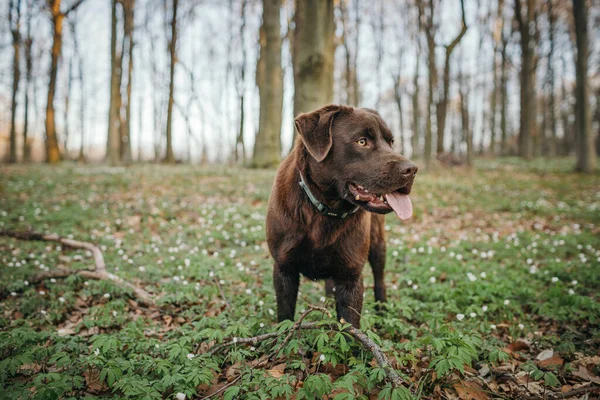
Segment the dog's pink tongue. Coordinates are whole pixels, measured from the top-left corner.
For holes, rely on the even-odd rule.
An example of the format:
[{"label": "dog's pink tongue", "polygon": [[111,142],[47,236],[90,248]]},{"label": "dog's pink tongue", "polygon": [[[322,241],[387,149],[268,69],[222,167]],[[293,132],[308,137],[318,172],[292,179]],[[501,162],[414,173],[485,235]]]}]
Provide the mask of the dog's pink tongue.
[{"label": "dog's pink tongue", "polygon": [[413,211],[412,203],[408,195],[397,192],[392,192],[394,193],[386,194],[385,196],[388,203],[400,219],[404,221],[409,219],[412,217]]}]

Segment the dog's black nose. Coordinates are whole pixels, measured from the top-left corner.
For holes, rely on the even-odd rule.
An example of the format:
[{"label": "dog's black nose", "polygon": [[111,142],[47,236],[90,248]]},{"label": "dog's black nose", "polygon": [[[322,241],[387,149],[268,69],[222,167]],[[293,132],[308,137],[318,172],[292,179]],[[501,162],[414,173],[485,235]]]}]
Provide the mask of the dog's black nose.
[{"label": "dog's black nose", "polygon": [[408,160],[405,160],[400,162],[398,166],[399,172],[403,175],[414,175],[418,172],[418,167],[412,162]]}]

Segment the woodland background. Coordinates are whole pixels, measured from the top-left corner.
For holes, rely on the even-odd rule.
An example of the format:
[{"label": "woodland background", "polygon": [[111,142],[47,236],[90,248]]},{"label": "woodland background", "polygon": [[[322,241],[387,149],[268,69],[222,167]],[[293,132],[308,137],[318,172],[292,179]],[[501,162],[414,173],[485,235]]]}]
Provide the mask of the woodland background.
[{"label": "woodland background", "polygon": [[106,1],[74,0],[10,0],[1,11],[0,126],[2,159],[9,162],[77,160],[106,161],[113,165],[142,161],[239,164],[258,167],[275,166],[290,148],[293,139],[292,116],[332,102],[378,109],[396,134],[398,150],[426,163],[442,154],[447,162],[471,160],[473,155],[543,157],[577,155],[577,170],[591,171],[600,145],[597,139],[600,125],[600,8],[596,1],[526,0],[297,1],[123,0]]}]

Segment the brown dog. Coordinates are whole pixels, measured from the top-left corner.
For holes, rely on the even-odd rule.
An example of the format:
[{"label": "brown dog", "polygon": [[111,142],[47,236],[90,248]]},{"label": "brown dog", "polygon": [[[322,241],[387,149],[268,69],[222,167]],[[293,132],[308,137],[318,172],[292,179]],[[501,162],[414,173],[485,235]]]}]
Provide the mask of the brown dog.
[{"label": "brown dog", "polygon": [[279,321],[294,318],[300,274],[314,280],[328,279],[330,289],[334,284],[337,316],[359,327],[363,298],[362,270],[368,258],[374,274],[376,301],[386,301],[385,287],[383,279],[386,254],[384,231],[384,214],[394,211],[403,220],[412,216],[412,205],[408,196],[417,170],[415,164],[392,150],[393,137],[388,127],[376,111],[343,106],[329,105],[309,113],[302,114],[295,119],[295,126],[299,136],[290,154],[279,167],[269,201],[266,225],[266,232],[269,249],[275,261],[273,275]]}]

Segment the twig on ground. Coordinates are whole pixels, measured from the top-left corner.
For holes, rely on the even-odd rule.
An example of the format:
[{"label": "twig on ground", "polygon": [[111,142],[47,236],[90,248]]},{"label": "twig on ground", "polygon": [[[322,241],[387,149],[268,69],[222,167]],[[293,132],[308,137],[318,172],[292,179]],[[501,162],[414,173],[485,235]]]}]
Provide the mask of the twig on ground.
[{"label": "twig on ground", "polygon": [[313,305],[309,305],[307,310],[302,314],[294,324],[290,330],[288,334],[269,358],[270,359],[277,356],[280,352],[291,339],[293,335],[300,327],[302,323],[306,316],[313,312],[317,311],[321,311],[327,315],[331,318],[331,314],[326,308],[318,306]]},{"label": "twig on ground", "polygon": [[5,231],[0,231],[0,236],[12,237],[20,240],[57,242],[71,248],[89,250],[92,254],[94,259],[95,267],[93,270],[70,270],[62,268],[51,271],[41,272],[29,280],[33,283],[37,283],[49,278],[65,278],[71,275],[77,274],[89,279],[102,280],[108,280],[112,281],[119,286],[131,289],[134,293],[135,297],[142,305],[149,306],[156,306],[154,299],[148,292],[117,276],[106,271],[106,267],[102,251],[92,243],[79,241],[58,236],[54,234],[45,234],[29,231],[25,232]]},{"label": "twig on ground", "polygon": [[216,275],[213,278],[215,283],[217,286],[221,296],[224,301],[227,308],[231,308],[229,303],[223,291],[218,279]]},{"label": "twig on ground", "polygon": [[[294,332],[301,330],[318,329],[325,327],[347,333],[351,336],[366,349],[372,353],[378,365],[384,369],[389,380],[396,387],[402,385],[402,379],[398,374],[391,366],[388,359],[379,346],[362,331],[351,326],[341,330],[337,324],[325,324],[312,322],[304,323],[302,321],[309,313],[317,310],[325,312],[330,315],[328,311],[322,307],[309,305],[309,309],[298,319],[294,325],[287,330],[288,334],[282,343],[285,344]],[[256,344],[265,340],[273,338],[283,334],[279,332],[271,332],[248,338],[235,338],[229,341],[214,346],[206,353],[211,356],[226,348],[235,344]],[[277,354],[283,346],[279,345],[276,354]],[[342,324],[346,324],[342,318]]]},{"label": "twig on ground", "polygon": [[[402,385],[402,380],[395,370],[390,365],[387,356],[382,352],[380,347],[362,331],[350,325],[344,331],[351,335],[374,355],[374,357],[379,366],[385,370],[388,378],[395,387]],[[344,324],[345,322],[342,318],[341,323]]]},{"label": "twig on ground", "polygon": [[[590,386],[581,387],[567,392],[546,392],[545,398],[550,399],[567,399],[578,395],[600,391],[600,385],[591,384]],[[539,399],[539,396],[523,395],[520,397],[526,400],[530,400]]]},{"label": "twig on ground", "polygon": [[240,375],[230,382],[213,393],[207,396],[202,398],[201,400],[207,400],[219,394],[226,389],[231,386],[235,383],[240,379],[241,379],[242,375]]}]

